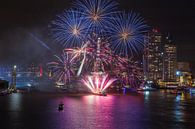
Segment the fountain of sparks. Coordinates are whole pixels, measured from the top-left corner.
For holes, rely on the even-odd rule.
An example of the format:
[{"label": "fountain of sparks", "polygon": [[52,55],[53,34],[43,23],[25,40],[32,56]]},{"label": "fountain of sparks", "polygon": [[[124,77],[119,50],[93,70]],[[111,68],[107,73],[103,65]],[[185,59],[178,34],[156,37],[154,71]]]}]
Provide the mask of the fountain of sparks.
[{"label": "fountain of sparks", "polygon": [[97,45],[96,55],[96,59],[94,63],[94,65],[93,72],[90,73],[92,74],[87,76],[82,80],[85,85],[89,88],[92,93],[96,94],[100,94],[100,95],[104,93],[104,91],[117,79],[111,79],[107,76],[109,75],[105,73],[104,67],[100,57],[101,40],[102,39],[98,38]]}]

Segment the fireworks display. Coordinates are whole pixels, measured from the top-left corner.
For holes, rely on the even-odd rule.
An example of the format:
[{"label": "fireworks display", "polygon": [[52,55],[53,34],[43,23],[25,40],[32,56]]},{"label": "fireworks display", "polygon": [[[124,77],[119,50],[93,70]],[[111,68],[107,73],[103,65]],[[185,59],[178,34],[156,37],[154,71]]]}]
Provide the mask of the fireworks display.
[{"label": "fireworks display", "polygon": [[61,58],[57,56],[58,61],[47,64],[52,71],[54,77],[59,82],[63,82],[64,85],[71,81],[71,77],[82,77],[82,82],[89,88],[91,92],[96,93],[101,93],[105,91],[114,81],[118,80],[124,85],[135,84],[135,80],[141,80],[140,73],[139,65],[135,65],[132,60],[132,56],[139,53],[143,48],[146,39],[145,35],[147,31],[147,26],[144,20],[141,16],[136,13],[130,12],[131,13],[120,12],[116,9],[118,4],[114,1],[110,0],[77,0],[73,3],[73,7],[71,10],[65,11],[60,15],[58,15],[56,20],[52,21],[51,25],[54,39],[59,43],[63,44],[63,53]]},{"label": "fireworks display", "polygon": [[115,13],[115,12],[117,8],[117,3],[115,1],[111,0],[76,0],[74,6],[75,4],[75,8],[77,8],[83,17],[87,22],[88,29],[88,33],[100,33],[106,29],[106,28],[110,23],[110,22],[113,18],[112,19],[112,14]]},{"label": "fireworks display", "polygon": [[57,16],[58,18],[54,21],[53,21],[51,25],[52,25],[52,30],[54,38],[56,41],[64,45],[64,47],[77,47],[81,46],[82,43],[84,38],[86,35],[86,23],[84,19],[82,17],[77,11],[69,10],[61,14],[62,15]]},{"label": "fireworks display", "polygon": [[63,52],[64,53],[60,56],[62,57],[56,56],[54,57],[56,57],[56,61],[55,61],[48,63],[48,66],[49,70],[52,70],[52,78],[54,78],[55,79],[57,83],[66,84],[70,82],[71,80],[71,78],[74,74],[73,65],[74,67],[74,61],[70,60],[72,59],[72,56],[70,54]]},{"label": "fireworks display", "polygon": [[112,47],[116,53],[118,53],[121,55],[126,56],[130,55],[131,56],[136,53],[139,53],[141,48],[143,49],[146,38],[145,34],[147,30],[148,26],[145,23],[144,19],[137,14],[132,12],[131,12],[127,14],[124,12],[120,12],[115,15],[115,17],[112,22],[112,27],[110,27],[110,34],[112,41]]},{"label": "fireworks display", "polygon": [[82,60],[80,65],[79,68],[78,73],[77,71],[77,76],[80,76],[81,73],[85,62],[86,60],[86,55],[89,51],[88,46],[87,48],[88,43],[84,44],[81,48],[68,49],[65,49],[67,52],[72,54],[73,56],[71,60],[71,61],[80,59],[83,54],[83,59],[80,60]]},{"label": "fireworks display", "polygon": [[91,92],[99,94],[97,93],[101,93],[105,91],[116,79],[110,79],[108,78],[108,74],[105,75],[100,72],[97,72],[93,74],[86,77],[86,79],[83,79],[84,84],[91,90]]}]

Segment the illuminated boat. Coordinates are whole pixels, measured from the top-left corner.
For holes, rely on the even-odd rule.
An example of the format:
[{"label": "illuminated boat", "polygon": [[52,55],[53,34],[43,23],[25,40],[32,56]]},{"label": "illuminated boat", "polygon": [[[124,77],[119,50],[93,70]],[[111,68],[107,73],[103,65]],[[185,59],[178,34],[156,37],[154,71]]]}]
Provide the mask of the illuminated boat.
[{"label": "illuminated boat", "polygon": [[100,92],[98,93],[92,93],[95,95],[102,96],[106,96],[108,95],[104,92]]},{"label": "illuminated boat", "polygon": [[147,86],[143,86],[145,87],[141,87],[136,90],[139,91],[156,91],[158,89],[156,88],[149,87]]},{"label": "illuminated boat", "polygon": [[154,83],[150,81],[148,81],[146,82],[141,84],[141,86],[136,90],[139,91],[156,91],[157,89],[157,85]]}]

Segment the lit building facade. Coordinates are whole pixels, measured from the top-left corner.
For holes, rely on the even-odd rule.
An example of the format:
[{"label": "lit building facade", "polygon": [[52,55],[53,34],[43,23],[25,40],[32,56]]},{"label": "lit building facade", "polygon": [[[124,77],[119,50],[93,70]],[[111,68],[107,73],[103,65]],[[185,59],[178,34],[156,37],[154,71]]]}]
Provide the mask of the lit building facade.
[{"label": "lit building facade", "polygon": [[189,62],[177,62],[177,70],[176,74],[178,83],[179,81],[179,86],[192,86],[193,84],[193,80],[191,71],[190,64]]},{"label": "lit building facade", "polygon": [[190,72],[191,71],[190,64],[189,62],[177,62],[177,70],[180,71]]},{"label": "lit building facade", "polygon": [[166,82],[176,82],[176,78],[177,62],[177,49],[176,45],[169,43],[168,43],[164,45],[164,52],[163,59],[164,57],[163,62],[163,80]]},{"label": "lit building facade", "polygon": [[154,29],[148,34],[149,40],[149,41],[146,47],[145,48],[143,58],[143,64],[145,80],[151,81],[158,82],[158,81],[163,79],[163,45],[162,34],[155,29]]}]

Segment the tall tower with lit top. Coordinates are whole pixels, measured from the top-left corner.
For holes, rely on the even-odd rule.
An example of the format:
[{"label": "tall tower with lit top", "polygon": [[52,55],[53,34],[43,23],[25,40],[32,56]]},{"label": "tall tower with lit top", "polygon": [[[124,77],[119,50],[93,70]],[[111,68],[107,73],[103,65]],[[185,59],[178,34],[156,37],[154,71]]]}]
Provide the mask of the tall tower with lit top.
[{"label": "tall tower with lit top", "polygon": [[12,91],[16,91],[16,79],[17,73],[16,69],[17,71],[17,67],[18,66],[14,65],[11,75],[12,79],[11,77],[11,83],[10,88]]},{"label": "tall tower with lit top", "polygon": [[104,70],[105,72],[104,67],[102,63],[100,55],[101,53],[101,38],[98,38],[97,44],[96,57],[94,64],[94,72],[104,72]]}]

